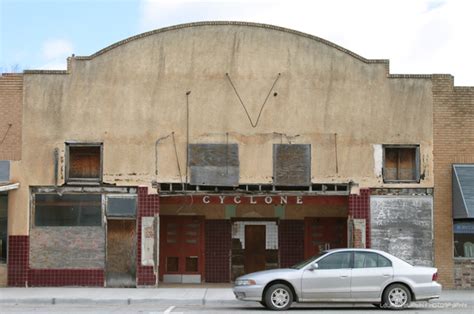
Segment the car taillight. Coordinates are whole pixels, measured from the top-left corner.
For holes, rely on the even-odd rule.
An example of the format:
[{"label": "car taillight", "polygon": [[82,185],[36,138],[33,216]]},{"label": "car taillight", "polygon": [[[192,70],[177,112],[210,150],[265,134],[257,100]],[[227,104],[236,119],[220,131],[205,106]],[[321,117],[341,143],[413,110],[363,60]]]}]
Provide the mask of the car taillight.
[{"label": "car taillight", "polygon": [[432,281],[437,281],[438,277],[438,273],[437,272],[433,274],[432,277]]}]

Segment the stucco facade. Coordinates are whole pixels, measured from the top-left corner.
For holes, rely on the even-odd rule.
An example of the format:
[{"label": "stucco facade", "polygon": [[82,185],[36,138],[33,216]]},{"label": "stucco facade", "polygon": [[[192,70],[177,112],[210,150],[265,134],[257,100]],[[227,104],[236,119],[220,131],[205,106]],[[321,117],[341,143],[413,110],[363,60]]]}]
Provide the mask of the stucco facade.
[{"label": "stucco facade", "polygon": [[[100,228],[107,238],[107,200],[110,194],[138,195],[136,216],[137,258],[137,275],[148,272],[143,284],[153,283],[163,266],[143,258],[148,254],[153,260],[153,247],[147,248],[143,228],[148,222],[141,217],[160,217],[162,224],[153,228],[155,245],[160,241],[158,234],[164,223],[184,214],[197,218],[188,225],[202,224],[201,254],[205,265],[200,272],[202,281],[231,258],[231,272],[240,271],[242,248],[231,248],[238,240],[244,245],[239,229],[252,224],[265,226],[267,268],[290,263],[288,256],[293,255],[303,258],[308,250],[291,251],[291,243],[309,241],[312,219],[325,218],[347,221],[346,245],[371,245],[371,203],[377,203],[377,213],[386,213],[393,199],[408,199],[407,207],[432,219],[434,178],[433,149],[433,81],[431,75],[390,75],[388,60],[369,60],[323,39],[288,29],[252,23],[208,22],[181,25],[145,33],[114,44],[90,56],[71,56],[66,71],[26,70],[23,75],[23,122],[20,161],[11,164],[11,180],[22,183],[20,188],[9,193],[8,225],[9,235],[23,237],[21,241],[30,241],[26,274],[32,271],[37,283],[41,281],[37,265],[56,265],[45,256],[36,256],[41,239],[53,236],[36,225],[34,193],[92,193],[103,195]],[[210,180],[214,190],[199,190],[199,184],[189,184],[195,174],[190,171],[193,153],[187,148],[195,144],[220,144],[233,149],[238,183],[224,190]],[[276,147],[283,144],[301,145],[308,149],[308,181],[275,188]],[[101,181],[96,185],[68,183],[70,156],[69,145],[100,142]],[[413,157],[414,178],[407,180],[387,180],[387,149],[406,149]],[[382,249],[398,251],[384,244],[404,236],[413,236],[417,226],[404,225],[414,217],[402,214],[395,223],[403,229],[372,243]],[[404,257],[428,265],[432,263],[432,223],[422,232],[427,244],[423,254]],[[163,191],[163,184],[174,184],[185,186],[180,192]],[[100,263],[101,256],[94,253],[94,273],[108,268]],[[229,234],[225,243],[215,242],[212,232]],[[206,255],[215,248],[223,251],[219,258]],[[361,225],[364,236],[354,243],[354,236]],[[294,233],[301,226],[308,229],[305,234]],[[293,185],[310,187],[296,189]]]}]

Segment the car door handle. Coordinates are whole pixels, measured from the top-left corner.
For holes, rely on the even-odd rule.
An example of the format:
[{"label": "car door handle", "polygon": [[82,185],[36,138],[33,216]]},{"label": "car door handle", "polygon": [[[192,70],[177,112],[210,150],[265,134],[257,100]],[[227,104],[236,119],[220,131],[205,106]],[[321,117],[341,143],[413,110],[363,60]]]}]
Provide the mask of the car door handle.
[{"label": "car door handle", "polygon": [[347,278],[349,276],[347,275],[342,275],[339,277],[343,278]]},{"label": "car door handle", "polygon": [[384,277],[390,277],[390,274],[383,274]]}]

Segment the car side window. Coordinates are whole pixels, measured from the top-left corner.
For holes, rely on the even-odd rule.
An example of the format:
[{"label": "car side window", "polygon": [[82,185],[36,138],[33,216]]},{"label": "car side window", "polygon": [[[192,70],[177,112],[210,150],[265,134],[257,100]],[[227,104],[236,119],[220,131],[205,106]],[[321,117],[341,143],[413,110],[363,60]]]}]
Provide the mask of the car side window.
[{"label": "car side window", "polygon": [[384,257],[376,253],[368,252],[355,252],[354,255],[354,268],[363,268],[386,267],[391,267],[391,261]]},{"label": "car side window", "polygon": [[392,267],[392,262],[388,259],[378,254],[377,263],[377,267]]},{"label": "car side window", "polygon": [[354,255],[354,268],[370,268],[377,267],[377,255],[379,254],[364,252],[355,252]]},{"label": "car side window", "polygon": [[318,262],[319,269],[337,269],[350,268],[351,252],[342,252],[338,253],[335,253],[328,256],[324,258],[319,261]]}]

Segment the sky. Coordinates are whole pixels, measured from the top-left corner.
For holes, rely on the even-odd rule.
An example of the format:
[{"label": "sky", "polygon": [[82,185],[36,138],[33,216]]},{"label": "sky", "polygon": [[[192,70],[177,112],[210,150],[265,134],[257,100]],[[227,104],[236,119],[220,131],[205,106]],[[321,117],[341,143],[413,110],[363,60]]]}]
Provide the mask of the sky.
[{"label": "sky", "polygon": [[354,52],[368,59],[390,59],[390,74],[422,74],[447,73],[455,76],[455,86],[474,86],[474,0],[272,0],[73,0],[0,0],[0,72],[20,71],[26,69],[66,69],[66,57],[72,54],[79,56],[88,56],[116,42],[149,30],[190,22],[219,20],[244,21],[270,24],[300,31],[325,39]]}]

